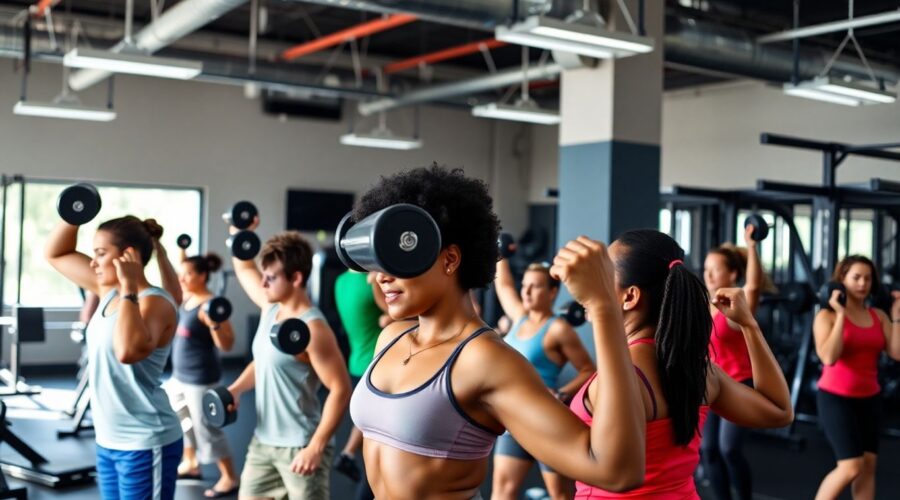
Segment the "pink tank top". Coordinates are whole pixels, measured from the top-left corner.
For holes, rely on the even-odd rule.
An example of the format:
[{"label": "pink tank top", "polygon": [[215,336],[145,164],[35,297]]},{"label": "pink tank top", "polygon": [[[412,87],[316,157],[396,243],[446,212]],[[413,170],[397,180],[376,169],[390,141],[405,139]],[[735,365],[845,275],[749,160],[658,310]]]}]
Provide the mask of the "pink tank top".
[{"label": "pink tank top", "polygon": [[[597,487],[577,481],[575,499],[594,499],[651,498],[655,500],[700,500],[692,477],[699,461],[700,433],[696,434],[687,446],[676,446],[672,423],[670,418],[656,420],[655,395],[647,379],[639,369],[634,367],[647,388],[654,403],[654,419],[646,423],[646,460],[644,484],[640,487],[624,493],[609,492]],[[593,418],[584,404],[585,392],[596,376],[596,372],[580,389],[570,404],[571,411],[587,425],[591,425]],[[698,428],[703,428],[709,409],[702,405],[699,409],[699,419]],[[629,344],[651,343],[653,339],[640,339]]]},{"label": "pink tank top", "polygon": [[715,363],[728,375],[735,380],[741,382],[752,379],[752,372],[749,353],[742,331],[729,326],[727,317],[718,310],[713,318],[713,327],[711,332],[709,352],[711,362]]},{"label": "pink tank top", "polygon": [[870,307],[868,310],[872,319],[872,325],[864,328],[856,325],[845,317],[843,329],[843,348],[839,359],[832,365],[824,365],[818,384],[818,388],[840,396],[858,398],[870,397],[879,393],[881,389],[877,378],[879,357],[886,344],[881,322],[875,311]]}]

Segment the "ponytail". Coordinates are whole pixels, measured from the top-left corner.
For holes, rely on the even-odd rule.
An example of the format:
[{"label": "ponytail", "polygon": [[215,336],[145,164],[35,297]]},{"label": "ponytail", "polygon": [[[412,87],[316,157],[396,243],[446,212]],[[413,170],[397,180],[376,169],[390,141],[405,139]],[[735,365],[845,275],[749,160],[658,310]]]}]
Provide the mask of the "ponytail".
[{"label": "ponytail", "polygon": [[637,286],[648,302],[648,322],[657,326],[655,334],[657,361],[663,393],[673,425],[675,445],[688,445],[699,430],[699,408],[705,398],[709,357],[708,348],[712,322],[708,307],[709,301],[708,293],[702,281],[683,265],[684,251],[671,237],[655,230],[635,230],[624,233],[616,241],[625,248],[617,262],[617,273],[621,287]]}]

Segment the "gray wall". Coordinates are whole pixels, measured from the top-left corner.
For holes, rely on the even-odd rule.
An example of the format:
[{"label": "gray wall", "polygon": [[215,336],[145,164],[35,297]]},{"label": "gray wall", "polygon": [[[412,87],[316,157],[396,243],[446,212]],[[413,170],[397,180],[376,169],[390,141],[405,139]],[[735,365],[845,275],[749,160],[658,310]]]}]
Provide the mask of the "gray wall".
[{"label": "gray wall", "polygon": [[[254,200],[261,212],[260,234],[264,237],[284,227],[285,188],[363,191],[381,175],[434,162],[463,167],[468,174],[488,180],[504,225],[517,233],[524,229],[530,151],[527,145],[528,127],[469,117],[468,111],[425,107],[421,117],[421,133],[426,145],[419,151],[401,152],[340,146],[337,138],[347,130],[347,123],[301,120],[282,120],[261,114],[259,101],[245,99],[239,87],[135,77],[117,77],[115,102],[118,118],[110,124],[15,116],[11,110],[18,97],[20,76],[7,69],[0,73],[0,136],[4,150],[2,172],[44,177],[152,183],[204,187],[208,213],[217,214],[236,199]],[[24,345],[23,364],[67,363],[78,358],[79,348],[60,332],[43,344]],[[48,101],[59,92],[60,66],[40,64],[34,67],[28,91],[29,99]],[[235,306],[234,325],[240,329],[234,353],[241,354],[246,348],[245,315],[253,311],[250,303],[236,285],[227,293]],[[201,228],[212,250],[225,252],[226,225],[215,215]],[[397,133],[410,130],[410,111],[389,116],[389,123]],[[102,105],[105,101],[105,85],[100,85],[81,97],[85,104]]]}]

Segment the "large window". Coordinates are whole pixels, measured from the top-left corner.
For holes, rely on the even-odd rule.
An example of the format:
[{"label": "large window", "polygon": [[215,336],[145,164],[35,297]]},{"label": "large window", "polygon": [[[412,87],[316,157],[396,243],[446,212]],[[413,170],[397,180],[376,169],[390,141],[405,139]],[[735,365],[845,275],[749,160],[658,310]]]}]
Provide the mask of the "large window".
[{"label": "large window", "polygon": [[[24,211],[20,209],[22,198],[22,183],[9,184],[6,192],[5,263],[3,303],[8,304],[18,303],[46,307],[79,307],[83,300],[78,288],[49,266],[43,256],[47,236],[60,220],[56,210],[56,201],[59,194],[69,183],[29,180],[24,182]],[[176,236],[184,232],[194,240],[191,250],[199,249],[203,201],[203,195],[199,189],[97,184],[102,200],[102,209],[97,217],[78,231],[78,251],[92,256],[92,239],[98,225],[103,221],[129,214],[143,219],[154,218],[164,227],[162,241],[171,259],[177,258]],[[161,284],[156,256],[146,267],[147,278],[153,284]],[[21,260],[19,249],[20,226],[22,231]],[[21,264],[21,284],[18,278]],[[20,225],[20,215],[25,214]]]}]

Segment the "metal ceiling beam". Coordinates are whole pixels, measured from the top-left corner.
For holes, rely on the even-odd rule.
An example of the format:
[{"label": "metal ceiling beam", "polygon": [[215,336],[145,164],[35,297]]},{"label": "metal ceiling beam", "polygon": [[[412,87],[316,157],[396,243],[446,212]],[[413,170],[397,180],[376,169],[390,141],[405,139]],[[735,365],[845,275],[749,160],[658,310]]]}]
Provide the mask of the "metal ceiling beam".
[{"label": "metal ceiling beam", "polygon": [[846,31],[852,29],[900,21],[900,10],[876,14],[826,23],[769,34],[757,38],[757,42],[763,44],[797,39],[821,35],[830,33]]}]

